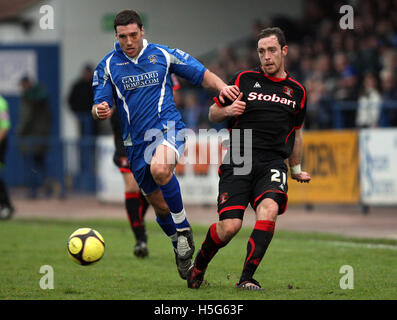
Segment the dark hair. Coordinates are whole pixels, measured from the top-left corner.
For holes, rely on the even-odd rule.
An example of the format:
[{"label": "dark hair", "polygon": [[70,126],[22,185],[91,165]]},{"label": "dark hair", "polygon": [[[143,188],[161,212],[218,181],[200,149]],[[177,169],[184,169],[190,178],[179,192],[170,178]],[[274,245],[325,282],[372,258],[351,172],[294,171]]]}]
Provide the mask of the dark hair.
[{"label": "dark hair", "polygon": [[31,80],[31,79],[29,75],[25,74],[19,81],[20,85],[22,83],[27,83],[29,82],[30,84]]},{"label": "dark hair", "polygon": [[117,14],[114,20],[114,29],[117,34],[117,26],[125,26],[127,25],[136,23],[138,25],[139,29],[142,29],[143,24],[141,18],[137,12],[133,10],[127,9],[122,11]]},{"label": "dark hair", "polygon": [[266,38],[272,35],[274,35],[276,36],[281,47],[282,49],[286,44],[286,39],[283,31],[278,27],[269,27],[264,29],[259,33],[258,37],[258,41],[263,38]]}]

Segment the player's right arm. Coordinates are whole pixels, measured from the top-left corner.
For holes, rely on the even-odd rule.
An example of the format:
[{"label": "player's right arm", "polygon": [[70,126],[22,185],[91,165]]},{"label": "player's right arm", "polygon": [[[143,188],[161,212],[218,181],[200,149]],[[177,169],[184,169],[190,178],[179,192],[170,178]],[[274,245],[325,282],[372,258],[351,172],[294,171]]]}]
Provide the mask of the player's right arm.
[{"label": "player's right arm", "polygon": [[109,107],[108,103],[105,101],[106,102],[101,102],[103,103],[93,105],[92,110],[92,115],[95,120],[103,120],[111,117],[114,111],[114,109]]},{"label": "player's right arm", "polygon": [[209,120],[212,122],[219,123],[231,117],[236,117],[242,115],[245,110],[246,106],[246,102],[245,102],[241,100],[244,93],[240,92],[237,98],[233,103],[229,105],[224,107],[215,103],[210,107],[209,112]]},{"label": "player's right arm", "polygon": [[113,104],[113,90],[109,72],[106,65],[106,56],[98,65],[94,72],[92,87],[93,87],[94,103],[91,111],[92,115],[95,120],[103,120],[109,118],[113,113],[112,102]]}]

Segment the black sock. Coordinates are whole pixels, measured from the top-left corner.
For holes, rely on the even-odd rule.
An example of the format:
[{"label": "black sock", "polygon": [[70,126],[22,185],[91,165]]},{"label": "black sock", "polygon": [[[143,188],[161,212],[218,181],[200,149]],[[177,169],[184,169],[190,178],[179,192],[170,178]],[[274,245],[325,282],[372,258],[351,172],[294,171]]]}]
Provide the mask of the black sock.
[{"label": "black sock", "polygon": [[254,229],[249,239],[247,246],[247,254],[245,262],[240,280],[240,284],[243,281],[252,279],[254,274],[262,259],[271,241],[274,233],[275,223],[276,222],[272,221],[258,220],[255,225]]},{"label": "black sock", "polygon": [[142,193],[143,192],[139,192],[140,206],[141,208],[142,206],[141,212],[142,212],[141,216],[142,214],[142,221],[144,218],[146,213],[149,206],[149,204],[146,198]]},{"label": "black sock", "polygon": [[223,242],[220,240],[216,231],[216,222],[210,226],[205,239],[200,249],[197,254],[195,261],[195,267],[200,270],[205,270],[212,259],[220,248],[224,247],[227,243]]},{"label": "black sock", "polygon": [[140,197],[140,192],[131,193],[125,192],[125,205],[131,228],[137,241],[142,241],[147,242],[147,237],[143,218],[146,211],[144,204]]}]

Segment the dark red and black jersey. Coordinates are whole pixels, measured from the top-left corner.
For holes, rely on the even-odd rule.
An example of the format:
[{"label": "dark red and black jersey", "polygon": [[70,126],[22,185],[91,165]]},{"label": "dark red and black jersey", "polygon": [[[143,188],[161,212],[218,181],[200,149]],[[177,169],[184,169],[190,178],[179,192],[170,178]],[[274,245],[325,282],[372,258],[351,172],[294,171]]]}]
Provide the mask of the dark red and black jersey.
[{"label": "dark red and black jersey", "polygon": [[[237,85],[243,93],[242,100],[246,102],[246,109],[242,115],[230,119],[228,124],[229,130],[240,129],[240,150],[243,150],[243,133],[244,129],[252,129],[252,149],[257,155],[257,150],[266,160],[281,158],[285,159],[289,157],[293,149],[295,136],[295,130],[302,127],[306,110],[306,91],[303,85],[290,77],[288,72],[286,78],[276,78],[268,76],[264,73],[261,67],[237,73],[229,83],[231,85]],[[213,99],[220,107],[230,105],[232,101],[227,101],[222,105],[217,97]],[[231,145],[233,146],[232,138],[233,134],[230,135]]]}]

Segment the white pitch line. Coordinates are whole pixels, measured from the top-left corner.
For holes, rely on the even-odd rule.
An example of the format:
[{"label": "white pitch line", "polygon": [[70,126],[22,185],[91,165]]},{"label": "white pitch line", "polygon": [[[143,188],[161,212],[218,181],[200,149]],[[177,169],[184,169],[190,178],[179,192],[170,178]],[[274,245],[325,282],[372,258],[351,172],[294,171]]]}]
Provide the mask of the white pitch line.
[{"label": "white pitch line", "polygon": [[393,250],[397,250],[397,246],[395,245],[378,244],[364,243],[349,242],[341,241],[336,241],[316,240],[309,240],[312,242],[319,242],[324,243],[335,246],[355,247],[356,248],[377,249]]}]

